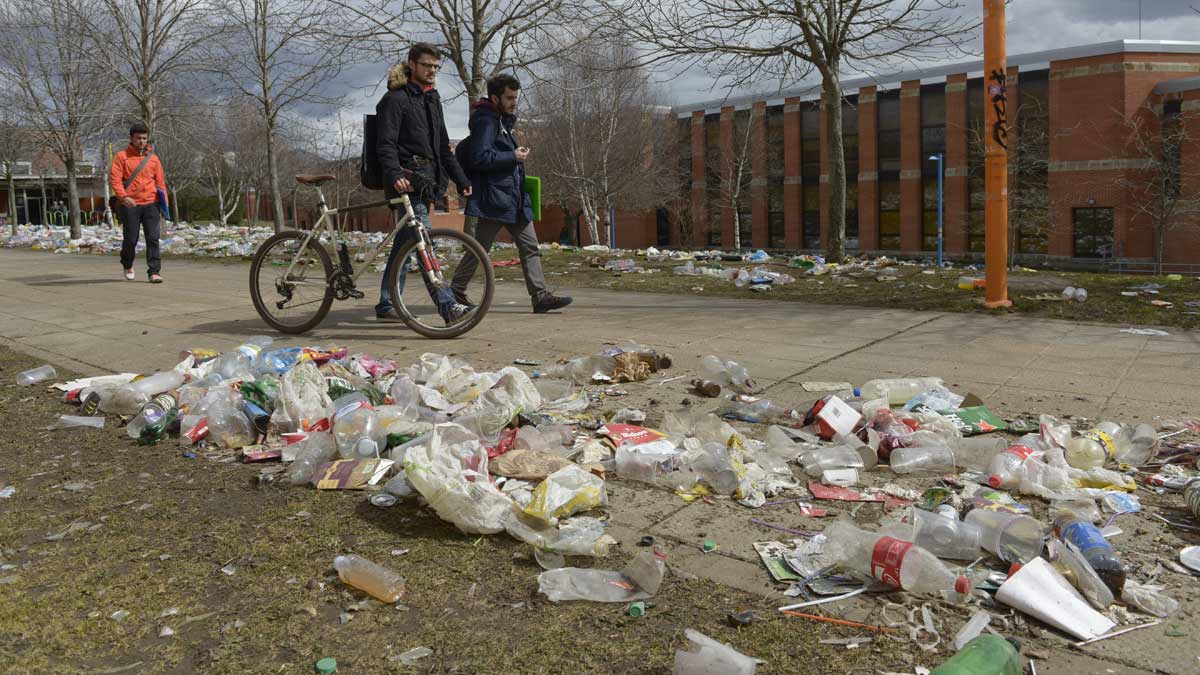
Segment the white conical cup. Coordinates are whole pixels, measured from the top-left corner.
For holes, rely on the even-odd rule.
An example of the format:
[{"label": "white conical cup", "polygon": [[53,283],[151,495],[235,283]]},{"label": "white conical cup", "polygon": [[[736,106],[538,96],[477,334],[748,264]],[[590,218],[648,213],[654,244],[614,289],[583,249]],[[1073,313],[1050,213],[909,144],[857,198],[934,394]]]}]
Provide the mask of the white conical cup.
[{"label": "white conical cup", "polygon": [[1087,640],[1104,634],[1114,627],[1115,623],[1092,608],[1047,561],[1041,558],[1035,558],[1015,573],[1001,586],[996,595],[997,600],[1074,636],[1081,640]]}]

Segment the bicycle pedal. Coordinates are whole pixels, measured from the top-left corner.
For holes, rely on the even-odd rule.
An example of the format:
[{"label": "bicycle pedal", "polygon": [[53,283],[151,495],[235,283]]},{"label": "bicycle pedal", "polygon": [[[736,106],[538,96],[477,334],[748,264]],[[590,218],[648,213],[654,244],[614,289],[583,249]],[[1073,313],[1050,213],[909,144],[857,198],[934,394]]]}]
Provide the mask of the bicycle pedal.
[{"label": "bicycle pedal", "polygon": [[356,299],[362,299],[366,296],[363,292],[356,289],[351,289],[348,291],[351,298]]}]

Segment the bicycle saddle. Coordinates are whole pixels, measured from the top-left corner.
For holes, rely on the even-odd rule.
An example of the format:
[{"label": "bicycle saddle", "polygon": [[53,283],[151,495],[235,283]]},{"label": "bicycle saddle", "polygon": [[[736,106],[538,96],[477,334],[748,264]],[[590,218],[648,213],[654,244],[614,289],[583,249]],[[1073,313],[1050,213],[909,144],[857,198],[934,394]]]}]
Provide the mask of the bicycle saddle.
[{"label": "bicycle saddle", "polygon": [[328,174],[324,174],[320,175],[296,175],[295,178],[298,183],[309,185],[320,185],[332,180],[336,180],[337,176]]}]

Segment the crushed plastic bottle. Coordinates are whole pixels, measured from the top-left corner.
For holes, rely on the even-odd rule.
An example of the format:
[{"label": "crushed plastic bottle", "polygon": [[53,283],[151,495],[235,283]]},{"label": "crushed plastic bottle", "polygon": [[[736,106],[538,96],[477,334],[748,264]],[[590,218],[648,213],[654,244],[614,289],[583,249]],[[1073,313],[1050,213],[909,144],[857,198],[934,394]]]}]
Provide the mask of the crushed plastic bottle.
[{"label": "crushed plastic bottle", "polygon": [[399,600],[405,592],[405,579],[401,575],[357,555],[345,555],[335,557],[334,567],[343,582],[365,592],[384,603],[393,603]]},{"label": "crushed plastic bottle", "polygon": [[99,407],[101,411],[123,415],[136,415],[154,397],[160,394],[176,390],[186,382],[186,375],[176,369],[160,372],[107,391],[107,396],[102,396]]},{"label": "crushed plastic bottle", "polygon": [[292,484],[297,485],[308,483],[319,466],[336,458],[337,454],[337,447],[336,442],[332,434],[320,432],[312,432],[304,440],[299,443],[293,463],[289,466],[287,471],[289,480]]},{"label": "crushed plastic bottle", "polygon": [[232,351],[224,353],[216,359],[213,365],[213,371],[217,372],[225,379],[231,379],[244,375],[252,375],[254,371],[254,366],[261,352],[273,345],[274,339],[267,336],[255,336]]},{"label": "crushed plastic bottle", "polygon": [[595,380],[608,381],[616,370],[616,361],[612,356],[600,355],[575,358],[563,364],[555,364],[534,372],[533,377],[538,378],[561,379],[569,380],[578,385],[590,384]]},{"label": "crushed plastic bottle", "polygon": [[19,386],[28,386],[56,376],[56,372],[53,366],[47,364],[36,368],[24,371],[18,374],[16,381]]},{"label": "crushed plastic bottle", "polygon": [[364,394],[356,392],[342,397],[333,402],[333,432],[342,458],[370,458],[379,456],[379,452],[386,447],[386,433],[380,424],[368,399]]},{"label": "crushed plastic bottle", "polygon": [[1021,445],[1012,445],[992,458],[987,469],[989,486],[996,488],[1012,488],[1018,486],[1020,482],[1020,473],[1025,462],[1033,452],[1031,448]]},{"label": "crushed plastic bottle", "polygon": [[701,369],[704,379],[721,384],[741,393],[751,393],[757,389],[757,385],[745,367],[732,360],[724,360],[712,355],[706,355],[701,362]]},{"label": "crushed plastic bottle", "polygon": [[908,592],[935,594],[950,590],[962,595],[970,593],[971,583],[967,577],[954,574],[933,554],[911,542],[859,529],[846,521],[841,520],[826,528],[826,557],[850,573],[865,578],[873,578]]},{"label": "crushed plastic bottle", "polygon": [[1119,556],[1096,526],[1069,513],[1061,513],[1054,521],[1054,532],[1056,536],[1074,545],[1079,552],[1111,591],[1115,597],[1121,597],[1126,578],[1126,572]]}]

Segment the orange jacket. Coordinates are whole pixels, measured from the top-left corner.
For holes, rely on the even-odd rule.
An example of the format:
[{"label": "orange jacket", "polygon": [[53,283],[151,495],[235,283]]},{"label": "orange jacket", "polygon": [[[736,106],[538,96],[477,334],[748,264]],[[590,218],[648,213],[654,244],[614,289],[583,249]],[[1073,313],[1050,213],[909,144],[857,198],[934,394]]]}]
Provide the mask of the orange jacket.
[{"label": "orange jacket", "polygon": [[[113,192],[122,200],[127,196],[132,198],[137,205],[150,204],[156,202],[156,188],[163,190],[165,199],[166,189],[163,169],[158,157],[153,155],[126,190],[123,183],[136,169],[143,157],[134,147],[130,146],[115,154],[110,171],[110,182]],[[146,151],[151,152],[151,148],[147,146]]]}]

